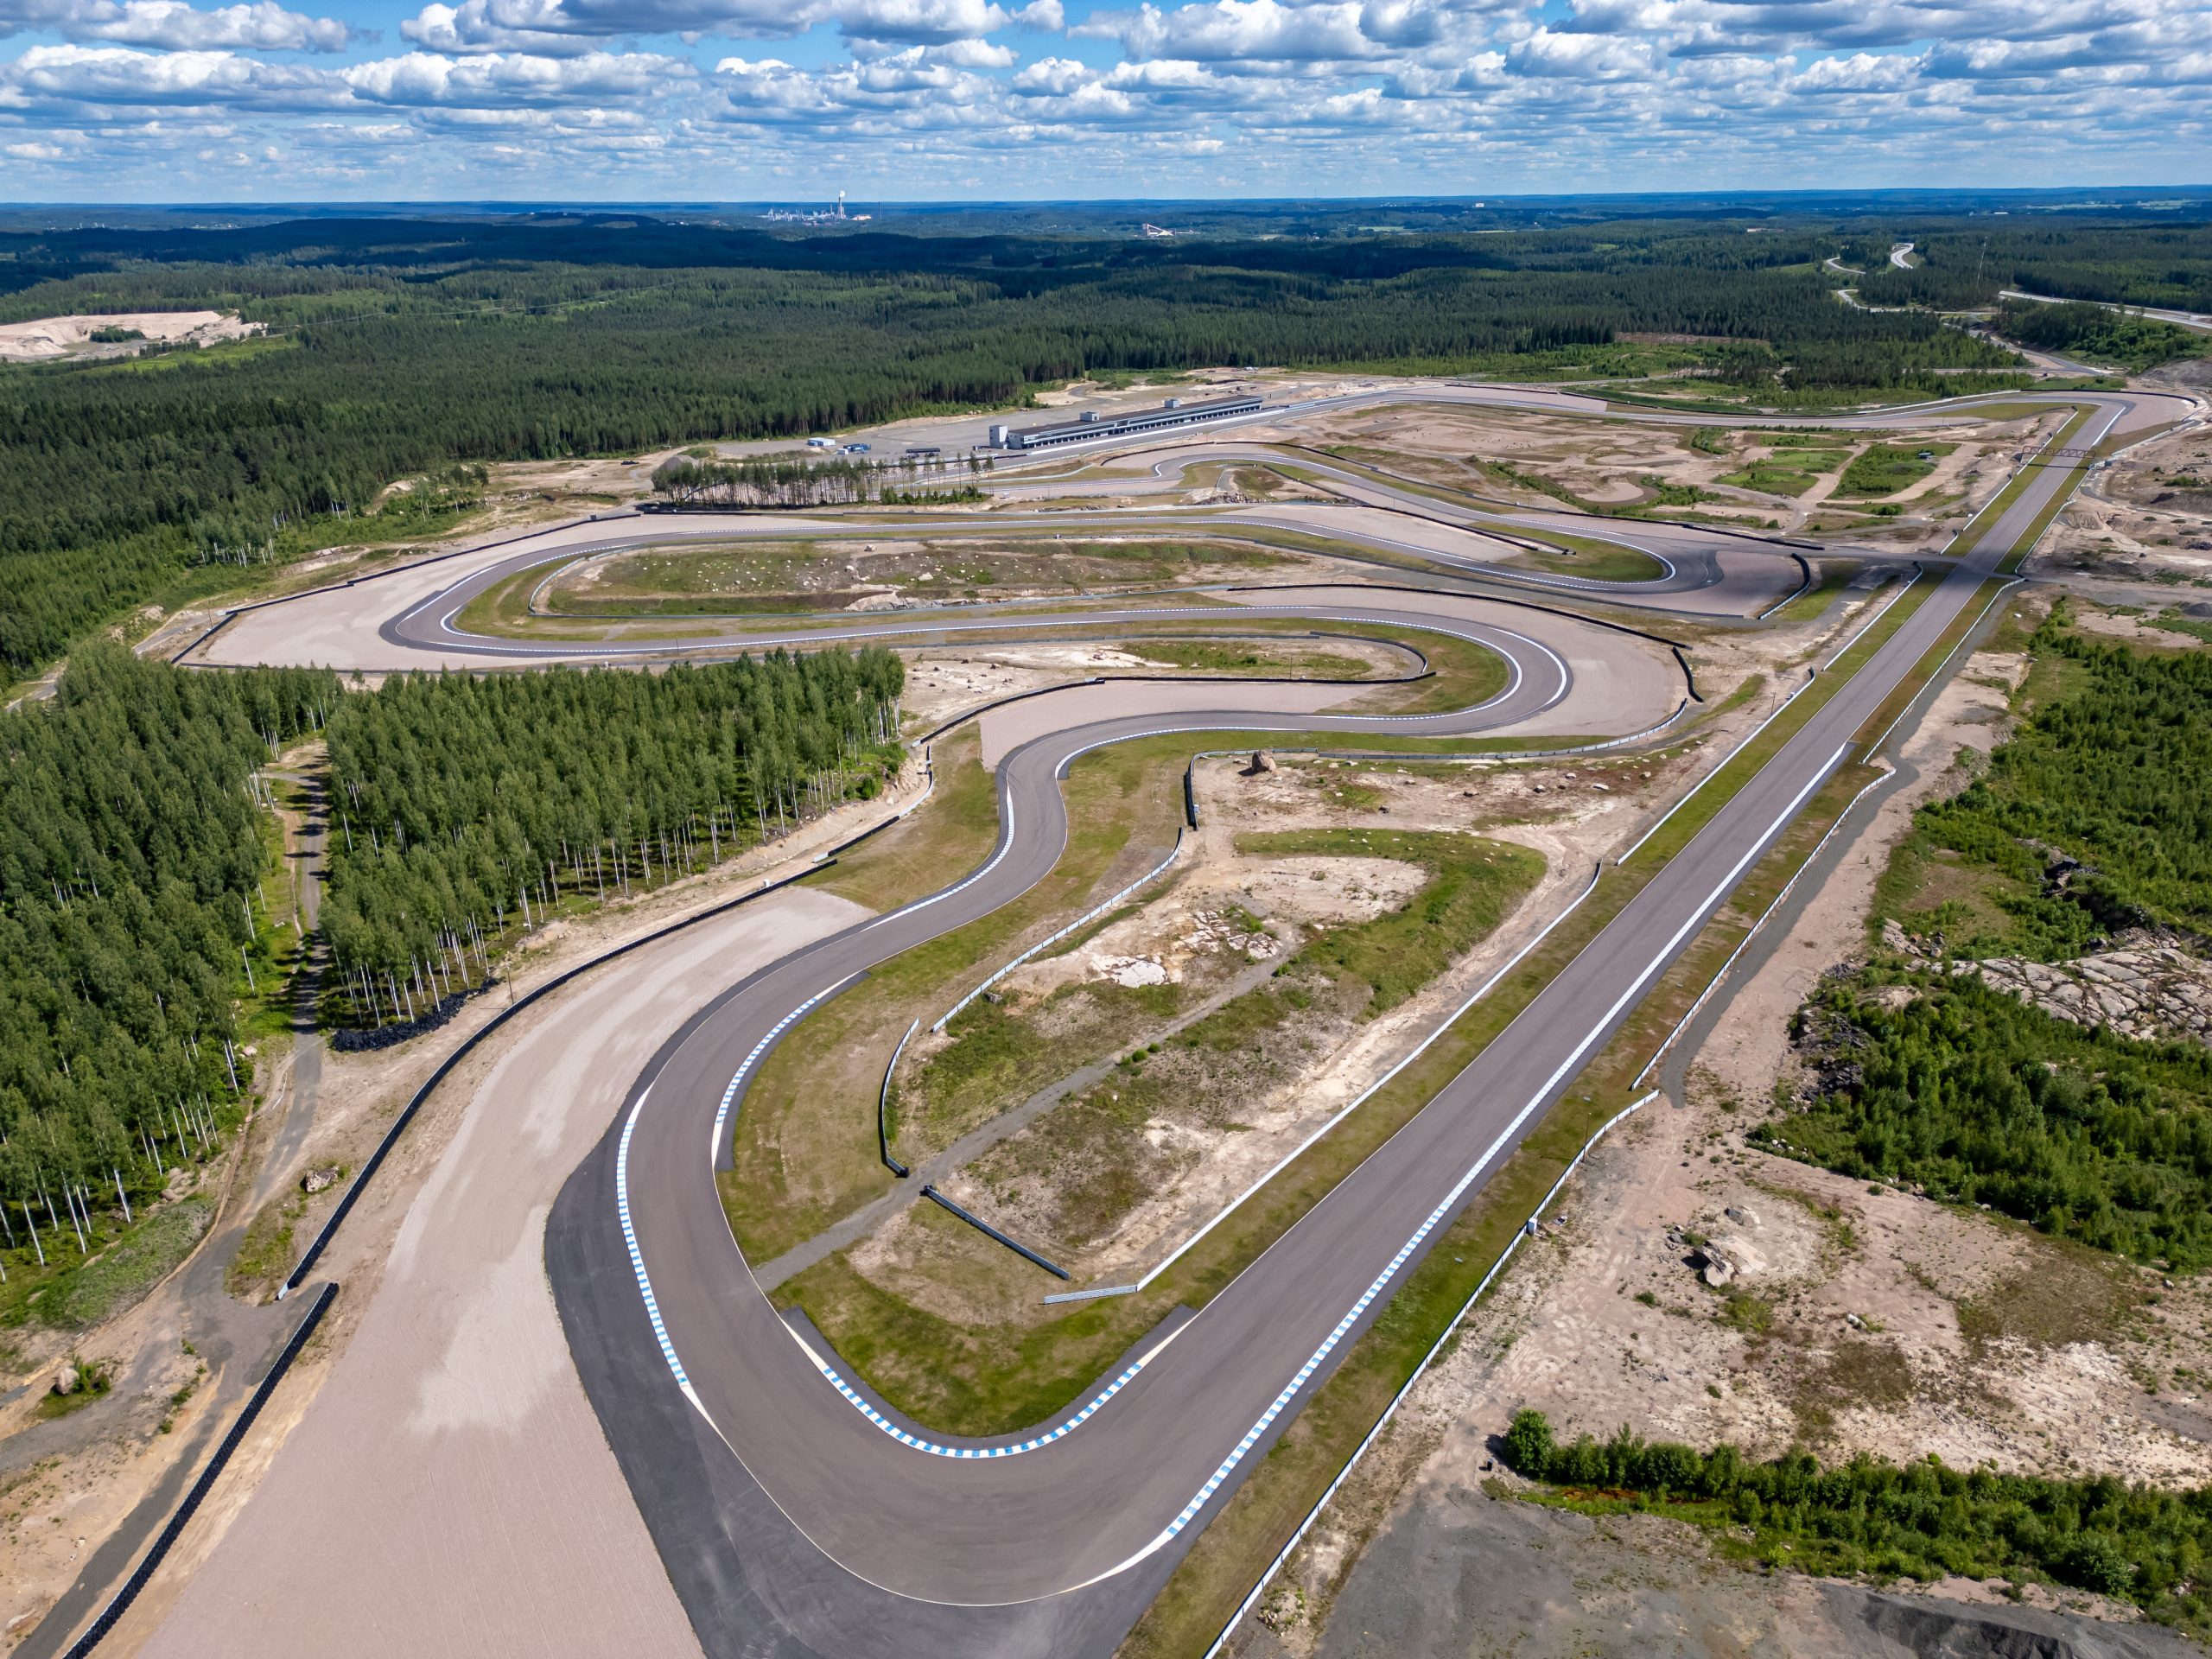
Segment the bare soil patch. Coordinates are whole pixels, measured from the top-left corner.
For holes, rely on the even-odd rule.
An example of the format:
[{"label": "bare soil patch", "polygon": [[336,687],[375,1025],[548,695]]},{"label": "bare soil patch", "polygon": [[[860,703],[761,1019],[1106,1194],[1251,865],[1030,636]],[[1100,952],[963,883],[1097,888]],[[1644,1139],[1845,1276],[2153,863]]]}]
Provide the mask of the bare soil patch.
[{"label": "bare soil patch", "polygon": [[65,315],[0,325],[0,361],[42,361],[65,358],[128,355],[157,344],[210,345],[264,333],[266,324],[244,321],[236,315],[207,310]]},{"label": "bare soil patch", "polygon": [[[909,674],[900,704],[910,725],[925,729],[941,723],[961,710],[1013,695],[1098,677],[1180,677],[1209,671],[1207,664],[1188,661],[1185,652],[1135,639],[1125,645],[1098,643],[1038,644],[927,648],[904,653]],[[1323,678],[1391,677],[1410,671],[1415,659],[1386,645],[1338,635],[1313,638],[1287,635],[1270,638],[1189,635],[1180,641],[1192,647],[1210,646],[1230,664],[1218,671],[1230,677],[1293,673]]]},{"label": "bare soil patch", "polygon": [[610,554],[571,565],[544,587],[537,603],[543,611],[599,614],[639,610],[875,611],[956,602],[1107,593],[1253,579],[1287,565],[1304,570],[1319,563],[1308,557],[1230,541],[1117,535],[990,539],[969,534],[952,543],[905,534],[789,542],[750,541],[718,546],[648,548]]},{"label": "bare soil patch", "polygon": [[[1888,430],[1879,435],[1662,426],[1476,407],[1418,405],[1344,412],[1307,423],[1308,440],[1426,481],[1540,507],[1556,505],[1559,493],[1599,508],[1657,503],[1664,486],[1700,491],[1699,510],[1739,516],[1746,524],[1785,531],[1806,529],[1817,518],[1830,530],[1875,535],[1884,545],[1911,550],[1948,538],[2010,475],[2000,459],[2018,450],[2035,417],[1967,429],[1936,425]],[[1893,498],[1901,512],[1887,517],[1828,503],[1850,456],[1876,441],[1904,447],[1956,445],[1925,479]],[[1818,467],[1801,472],[1797,461],[1817,455]]]},{"label": "bare soil patch", "polygon": [[2056,521],[2031,563],[2037,573],[2080,572],[2189,587],[2212,587],[2212,429],[2198,426],[2178,429],[2126,451],[2086,481]]}]

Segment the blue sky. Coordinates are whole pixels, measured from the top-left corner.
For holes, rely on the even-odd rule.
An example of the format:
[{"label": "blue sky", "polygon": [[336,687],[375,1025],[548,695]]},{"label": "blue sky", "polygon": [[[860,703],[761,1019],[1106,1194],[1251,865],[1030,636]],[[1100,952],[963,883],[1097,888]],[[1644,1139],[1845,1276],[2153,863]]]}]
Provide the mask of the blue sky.
[{"label": "blue sky", "polygon": [[460,0],[460,3],[295,0],[0,0],[0,200],[92,201],[372,200],[820,200],[1042,199],[2202,182],[2212,178],[2212,0]]}]

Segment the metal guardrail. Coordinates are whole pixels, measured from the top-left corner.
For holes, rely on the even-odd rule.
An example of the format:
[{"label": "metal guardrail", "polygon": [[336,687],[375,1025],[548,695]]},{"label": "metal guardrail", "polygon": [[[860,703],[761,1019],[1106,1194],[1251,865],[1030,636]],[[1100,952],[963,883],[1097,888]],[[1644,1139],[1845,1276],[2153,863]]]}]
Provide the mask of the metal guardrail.
[{"label": "metal guardrail", "polygon": [[1068,938],[1126,900],[1130,895],[1166,871],[1179,858],[1185,833],[1179,825],[1177,841],[1166,857],[1147,873],[1061,929],[1015,956],[968,992],[930,1027],[933,1033],[941,1031],[977,997],[1007,974],[1063,939]]},{"label": "metal guardrail", "polygon": [[901,1179],[908,1178],[912,1173],[909,1167],[893,1157],[889,1151],[887,1130],[887,1107],[888,1093],[895,1067],[907,1043],[920,1027],[918,1017],[899,1040],[885,1070],[879,1096],[877,1122],[880,1157],[884,1165]]},{"label": "metal guardrail", "polygon": [[1063,1281],[1071,1277],[1066,1271],[973,1214],[944,1195],[932,1185],[921,1187],[922,1195],[1001,1244]]}]

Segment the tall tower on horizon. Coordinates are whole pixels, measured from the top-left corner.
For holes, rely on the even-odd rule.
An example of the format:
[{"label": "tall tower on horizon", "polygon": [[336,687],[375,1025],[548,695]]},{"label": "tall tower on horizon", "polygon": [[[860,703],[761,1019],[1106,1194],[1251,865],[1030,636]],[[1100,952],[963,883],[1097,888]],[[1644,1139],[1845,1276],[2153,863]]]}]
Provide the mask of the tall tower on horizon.
[{"label": "tall tower on horizon", "polygon": [[846,219],[845,203],[845,192],[841,189],[837,195],[837,205],[836,216],[841,221]]}]

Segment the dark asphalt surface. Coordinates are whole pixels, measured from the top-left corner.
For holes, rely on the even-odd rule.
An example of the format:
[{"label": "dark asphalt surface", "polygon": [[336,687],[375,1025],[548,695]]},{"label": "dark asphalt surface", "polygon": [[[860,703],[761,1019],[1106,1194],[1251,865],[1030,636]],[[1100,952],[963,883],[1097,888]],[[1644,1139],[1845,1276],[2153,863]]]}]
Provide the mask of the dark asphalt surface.
[{"label": "dark asphalt surface", "polygon": [[[1014,528],[1070,528],[1069,514],[994,513],[988,519],[886,521],[823,528],[819,520],[777,524],[709,514],[658,514],[611,522],[607,535],[581,543],[567,539],[556,553],[531,545],[457,580],[379,627],[387,644],[442,653],[524,658],[569,658],[594,661],[830,644],[860,639],[928,639],[1017,628],[1065,630],[1110,620],[1143,623],[1219,616],[1218,607],[1178,605],[1173,596],[1122,610],[1023,615],[1080,601],[1039,601],[1033,607],[964,605],[795,623],[788,617],[673,640],[520,639],[483,634],[461,625],[457,616],[475,598],[519,573],[543,567],[549,575],[567,565],[634,548],[687,541],[798,540],[925,533],[936,538],[999,534]],[[1245,509],[1226,514],[1198,510],[1085,513],[1078,522],[1084,533],[1142,529],[1189,532],[1192,526],[1272,528],[1326,536],[1344,543],[1408,553],[1528,589],[1531,597],[1572,595],[1646,605],[1661,597],[1695,597],[1700,612],[1732,616],[1749,615],[1799,584],[1800,567],[1783,550],[1747,551],[1694,531],[1657,526],[1638,531],[1636,545],[1669,562],[1666,578],[1642,583],[1605,582],[1519,570],[1479,556],[1486,543],[1471,530],[1464,556],[1348,524],[1327,524],[1290,512]],[[1456,508],[1417,515],[1457,533]]]},{"label": "dark asphalt surface", "polygon": [[[805,1351],[753,1281],[730,1236],[713,1180],[742,1097],[739,1068],[800,1007],[874,963],[1007,902],[1051,868],[1065,840],[1057,775],[1068,755],[1164,727],[1160,721],[1111,721],[1034,740],[1001,763],[1001,845],[981,871],[939,895],[798,951],[705,1009],[645,1073],[602,1147],[565,1189],[549,1230],[549,1267],[585,1381],[702,1637],[724,1617],[715,1587],[770,1554],[820,1593],[797,1617],[764,1600],[709,1651],[1103,1653],[1147,1603],[1160,1578],[1461,1209],[1843,758],[1853,735],[1936,639],[2071,474],[2042,467],[1965,565],[1946,575],[1879,651],[1472,1065],[1076,1427],[1039,1445],[1034,1434],[918,1450],[885,1433],[824,1377],[836,1357]],[[1193,708],[1174,729],[1376,729],[1353,717],[1248,715]],[[1549,690],[1524,659],[1517,683],[1497,703],[1422,728],[1473,730],[1520,718]],[[788,1525],[698,1529],[738,1491],[758,1490]],[[666,1346],[647,1319],[639,1267],[649,1276]],[[1373,613],[1351,617],[1370,626],[1433,621]],[[634,1258],[615,1216],[626,1196],[637,1250]],[[2091,423],[2087,445],[2125,412],[2116,404]],[[1224,686],[1192,689],[1193,699],[1236,694]]]}]

